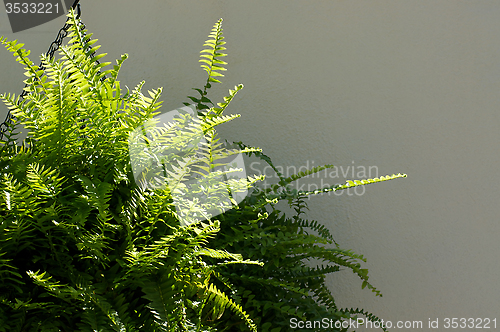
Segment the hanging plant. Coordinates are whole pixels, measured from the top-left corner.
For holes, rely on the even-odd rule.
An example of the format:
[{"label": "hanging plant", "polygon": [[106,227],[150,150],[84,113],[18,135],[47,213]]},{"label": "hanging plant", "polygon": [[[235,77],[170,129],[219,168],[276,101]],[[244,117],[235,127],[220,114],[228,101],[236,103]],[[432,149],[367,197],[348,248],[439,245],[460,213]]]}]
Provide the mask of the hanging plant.
[{"label": "hanging plant", "polygon": [[[117,75],[128,56],[124,55],[110,68],[98,61],[104,57],[73,11],[69,15],[69,41],[59,49],[60,59],[42,56],[42,67],[34,65],[23,46],[15,41],[0,40],[25,68],[27,78],[24,98],[11,94],[1,95],[14,117],[0,144],[0,331],[280,331],[297,330],[291,325],[326,319],[332,324],[330,330],[345,330],[339,322],[362,314],[374,322],[380,319],[364,310],[338,308],[325,283],[325,275],[343,268],[352,270],[362,281],[363,286],[382,296],[368,281],[367,270],[361,267],[363,256],[339,248],[327,228],[317,222],[303,219],[306,196],[405,177],[401,174],[346,183],[311,192],[293,190],[293,181],[334,166],[326,165],[285,178],[260,149],[249,147],[240,142],[230,146],[221,143],[214,128],[239,116],[225,114],[226,108],[243,86],[237,85],[221,103],[213,104],[207,95],[213,83],[219,83],[225,68],[221,20],[216,23],[206,43],[200,61],[208,76],[204,89],[195,89],[199,94],[166,121],[160,121],[161,89],[142,93],[143,81],[132,91],[122,89]],[[257,184],[264,176],[246,177],[239,168],[223,163],[242,154],[256,155],[277,171],[280,181],[267,189],[259,190]],[[297,212],[290,217],[278,210],[275,203],[286,200]],[[15,128],[26,127],[28,134],[22,145],[16,145]],[[324,265],[312,266],[306,262],[310,259],[321,259]]]}]

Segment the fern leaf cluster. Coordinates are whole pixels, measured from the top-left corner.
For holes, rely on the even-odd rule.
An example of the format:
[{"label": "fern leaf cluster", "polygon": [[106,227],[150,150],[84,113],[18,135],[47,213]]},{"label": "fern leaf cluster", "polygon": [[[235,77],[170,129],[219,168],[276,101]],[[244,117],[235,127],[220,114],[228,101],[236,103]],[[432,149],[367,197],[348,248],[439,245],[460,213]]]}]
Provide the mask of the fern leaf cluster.
[{"label": "fern leaf cluster", "polygon": [[[0,331],[169,331],[290,331],[290,318],[307,319],[329,318],[335,321],[363,315],[375,322],[380,319],[362,309],[339,309],[325,283],[325,274],[351,269],[360,279],[363,286],[382,296],[368,281],[368,271],[361,267],[365,257],[340,248],[326,227],[317,222],[305,220],[305,196],[404,177],[402,174],[348,183],[313,192],[293,191],[290,186],[294,181],[333,166],[325,165],[285,178],[260,149],[246,146],[242,143],[224,144],[217,136],[216,127],[240,116],[223,114],[243,85],[237,85],[220,103],[214,104],[206,97],[213,83],[219,83],[226,65],[221,20],[215,24],[201,53],[201,63],[208,76],[205,85],[186,106],[172,113],[160,113],[162,88],[142,93],[143,81],[131,91],[122,89],[118,75],[128,56],[124,55],[109,69],[110,63],[98,63],[106,54],[98,54],[99,47],[71,10],[69,42],[61,47],[59,59],[42,57],[42,66],[35,66],[22,44],[1,38],[1,42],[25,68],[27,96],[22,100],[14,94],[0,95],[16,118],[0,143]],[[276,172],[280,180],[277,185],[261,191],[255,186],[263,177],[247,177],[236,160],[243,154],[254,155],[266,161]],[[275,207],[280,200],[287,201],[296,213],[289,217]],[[15,132],[20,125],[28,130],[27,138],[18,145]],[[321,261],[315,267],[309,260]]]},{"label": "fern leaf cluster", "polygon": [[[25,68],[28,94],[23,101],[13,94],[1,95],[15,117],[14,125],[28,128],[28,138],[19,147],[11,134],[2,141],[0,166],[0,331],[183,331],[210,328],[213,320],[229,312],[236,315],[249,330],[256,330],[255,324],[241,306],[215,285],[214,273],[228,265],[260,263],[208,245],[220,229],[219,221],[205,218],[218,202],[211,199],[204,205],[196,204],[196,199],[184,199],[190,192],[185,179],[199,179],[211,193],[228,189],[216,181],[216,176],[230,178],[231,190],[247,190],[257,179],[231,178],[232,169],[215,171],[214,167],[223,159],[240,152],[219,144],[214,128],[237,117],[215,112],[181,118],[157,127],[155,117],[159,115],[161,88],[142,94],[143,81],[132,91],[123,91],[117,76],[127,56],[122,56],[110,70],[107,63],[97,63],[105,54],[96,54],[99,48],[71,11],[69,42],[60,48],[60,59],[42,57],[43,71],[29,59],[29,52],[15,41],[0,40]],[[147,178],[148,171],[165,184],[161,189],[141,186],[138,178]],[[149,146],[148,156],[133,149]],[[215,75],[219,63],[213,59],[211,75]],[[151,154],[161,158],[156,165],[151,165]],[[136,175],[131,169],[138,164],[142,167]],[[175,197],[181,197],[185,201],[174,203]],[[193,209],[182,209],[183,205],[192,205]],[[221,47],[220,36],[215,44]],[[143,133],[133,132],[142,127]]]}]

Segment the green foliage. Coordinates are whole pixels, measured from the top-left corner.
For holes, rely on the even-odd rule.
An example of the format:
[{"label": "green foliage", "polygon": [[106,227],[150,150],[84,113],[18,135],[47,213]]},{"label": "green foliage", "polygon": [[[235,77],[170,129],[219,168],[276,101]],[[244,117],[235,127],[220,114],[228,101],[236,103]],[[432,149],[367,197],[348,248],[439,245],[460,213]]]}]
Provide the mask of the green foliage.
[{"label": "green foliage", "polygon": [[[161,89],[149,91],[147,96],[141,92],[142,82],[132,91],[123,91],[117,78],[126,55],[122,56],[111,69],[106,69],[109,63],[96,63],[105,54],[90,56],[99,49],[71,12],[69,42],[60,48],[60,60],[42,57],[43,71],[28,58],[29,52],[15,41],[0,40],[26,69],[28,95],[21,101],[18,96],[7,94],[1,96],[16,118],[12,127],[25,126],[29,135],[20,147],[16,145],[13,132],[9,132],[1,146],[0,174],[0,331],[200,331],[209,329],[215,320],[230,312],[250,330],[256,330],[254,323],[242,307],[216,285],[214,275],[228,264],[262,265],[208,244],[220,230],[220,221],[213,219],[202,222],[195,216],[215,207],[217,202],[196,205],[186,199],[180,203],[194,206],[187,216],[173,204],[172,192],[183,198],[183,180],[196,172],[203,174],[204,186],[215,192],[222,188],[213,175],[225,175],[223,171],[212,172],[218,160],[235,153],[218,142],[214,127],[236,117],[207,111],[201,116],[181,117],[161,127],[153,127],[160,104]],[[148,127],[152,136],[141,136],[155,154],[162,157],[160,169],[150,163],[150,157],[134,150],[142,146],[134,129]],[[162,171],[167,187],[154,189],[136,184],[158,170]],[[249,188],[258,178],[234,180],[232,188]],[[181,149],[201,135],[205,140],[198,151]],[[131,168],[138,164],[144,167],[136,180]]]},{"label": "green foliage", "polygon": [[[184,113],[158,127],[161,88],[142,94],[143,81],[132,91],[123,91],[117,76],[128,55],[124,55],[109,69],[109,63],[97,63],[105,54],[93,55],[99,48],[78,22],[73,11],[69,15],[71,26],[68,44],[61,47],[59,60],[42,57],[43,70],[28,58],[29,53],[16,41],[0,40],[25,68],[28,95],[23,100],[12,94],[0,95],[16,118],[0,145],[0,331],[288,331],[290,318],[313,320],[327,318],[337,321],[361,314],[374,321],[379,319],[362,309],[339,309],[325,284],[325,274],[348,268],[361,279],[362,285],[381,297],[380,292],[368,282],[368,271],[362,268],[363,256],[340,249],[325,225],[303,219],[306,196],[403,177],[399,175],[356,181],[312,192],[292,191],[291,185],[295,180],[333,166],[326,165],[285,178],[261,150],[236,143],[239,149],[223,145],[214,128],[240,116],[222,114],[243,85],[238,85],[216,106],[207,97],[207,91],[220,79],[225,64],[221,20],[216,23],[201,53],[202,67],[209,76],[198,97],[189,97],[195,104],[198,114]],[[241,153],[258,156],[275,169],[280,179],[279,184],[261,191],[254,185],[264,177],[235,178],[230,175],[237,170],[219,168],[223,159]],[[234,199],[224,203],[216,199],[224,192],[245,192],[249,189],[251,194],[238,203]],[[291,217],[281,212],[275,205],[283,199],[296,211]],[[29,131],[21,145],[16,144],[15,129],[22,126]],[[212,199],[199,200],[201,193]],[[310,260],[323,261],[316,267]],[[191,179],[196,179],[197,185],[188,185]]]}]

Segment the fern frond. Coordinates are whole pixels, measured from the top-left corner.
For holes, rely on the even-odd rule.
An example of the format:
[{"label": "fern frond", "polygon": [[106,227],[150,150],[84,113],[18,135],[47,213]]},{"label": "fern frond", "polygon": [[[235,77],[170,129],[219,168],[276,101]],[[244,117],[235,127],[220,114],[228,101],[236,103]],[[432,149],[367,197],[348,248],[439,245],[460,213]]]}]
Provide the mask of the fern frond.
[{"label": "fern frond", "polygon": [[149,301],[149,307],[154,317],[156,328],[160,331],[168,332],[174,330],[174,326],[180,321],[180,317],[182,317],[182,305],[179,290],[172,286],[175,280],[170,279],[171,275],[165,275],[160,277],[156,280],[147,280],[142,288],[144,295],[143,297]]},{"label": "fern frond", "polygon": [[384,327],[383,326],[383,320],[376,316],[371,313],[368,312],[363,309],[355,308],[357,309],[351,308],[343,308],[345,309],[340,309],[339,311],[344,314],[355,315],[361,314],[368,318],[372,323],[378,322],[381,328],[384,332],[388,332],[388,330]]},{"label": "fern frond", "polygon": [[237,304],[232,300],[228,298],[226,294],[217,289],[215,285],[211,284],[204,289],[208,295],[208,299],[213,305],[212,311],[213,315],[213,319],[219,319],[223,314],[225,309],[227,308],[231,309],[234,313],[242,319],[251,331],[257,331],[257,327],[252,320],[248,314],[243,310],[241,306]]},{"label": "fern frond", "polygon": [[[99,322],[100,325],[95,326],[101,326],[101,328],[107,329],[114,331],[126,331],[125,326],[121,320],[120,316],[107,300],[102,296],[97,295],[92,289],[84,289],[84,293],[88,299],[88,304],[90,304],[85,312],[91,313],[91,317],[98,317],[100,316],[104,318]],[[92,326],[93,330],[98,330],[98,329]]]},{"label": "fern frond", "polygon": [[[286,178],[284,176],[276,167],[272,162],[270,157],[268,156],[260,150],[256,151],[253,151],[253,150],[246,153],[249,157],[253,155],[266,162],[275,172],[278,176],[280,180],[281,181],[285,181]],[[239,148],[243,150],[249,147],[240,141],[233,143],[241,147]]]},{"label": "fern frond", "polygon": [[321,266],[314,267],[312,268],[307,266],[303,266],[299,271],[295,270],[290,270],[290,274],[299,279],[305,279],[309,278],[320,277],[330,273],[339,271],[340,267],[336,265],[329,265],[325,266],[321,265]]},{"label": "fern frond", "polygon": [[377,296],[383,297],[380,291],[368,282],[368,270],[361,268],[361,264],[358,262],[361,261],[366,262],[366,259],[361,255],[356,254],[349,250],[344,250],[336,248],[320,248],[322,249],[310,250],[310,257],[314,257],[320,259],[326,259],[341,266],[346,267],[359,277],[362,281],[362,289],[367,288],[371,290]]},{"label": "fern frond", "polygon": [[120,59],[116,60],[116,65],[113,66],[113,69],[108,70],[103,73],[106,75],[111,75],[106,80],[106,81],[110,86],[114,86],[114,84],[118,82],[117,79],[122,66],[124,62],[124,61],[128,59],[128,54],[126,53],[122,55]]},{"label": "fern frond", "polygon": [[228,55],[221,52],[227,49],[222,45],[225,45],[224,38],[222,35],[222,19],[220,19],[213,27],[208,39],[203,46],[207,46],[208,48],[201,51],[200,60],[198,61],[203,63],[201,66],[208,74],[206,89],[210,88],[210,82],[219,83],[221,82],[214,77],[221,77],[224,75],[219,72],[227,70],[223,66],[227,64],[227,63],[219,59]]},{"label": "fern frond", "polygon": [[196,255],[205,256],[218,259],[230,259],[230,260],[239,262],[243,261],[242,255],[238,254],[233,254],[223,250],[219,250],[208,248],[204,248],[196,252]]},{"label": "fern frond", "polygon": [[298,218],[299,219],[295,219],[295,220],[300,227],[305,228],[309,228],[317,233],[322,237],[328,240],[337,245],[332,235],[329,230],[325,225],[321,224],[315,220],[309,220]]},{"label": "fern frond", "polygon": [[[22,292],[22,289],[19,287],[24,285],[24,281],[22,279],[22,275],[16,271],[18,271],[15,265],[11,264],[12,259],[2,258],[2,256],[6,255],[6,252],[0,252],[0,284],[2,288],[11,287],[20,293]],[[0,231],[4,231],[4,227],[0,227]],[[3,239],[0,239],[0,243]]]},{"label": "fern frond", "polygon": [[41,197],[48,198],[56,198],[63,188],[62,189],[62,185],[67,180],[63,177],[60,177],[58,171],[54,169],[51,170],[50,168],[44,169],[43,165],[35,164],[28,165],[26,176],[29,184],[34,193]]},{"label": "fern frond", "polygon": [[270,193],[266,195],[270,198],[287,199],[320,194],[344,190],[355,187],[376,183],[382,182],[399,178],[404,178],[408,175],[399,173],[391,175],[382,176],[378,178],[374,178],[359,180],[349,180],[344,184],[337,184],[332,186],[328,186],[320,189],[309,191],[300,191],[295,189],[291,190],[280,186],[274,186],[273,188],[274,190],[278,189],[278,193],[269,191]]},{"label": "fern frond", "polygon": [[82,297],[83,294],[74,288],[68,285],[62,284],[57,281],[53,281],[51,276],[46,272],[42,272],[38,271],[35,272],[31,271],[27,271],[28,276],[32,279],[35,284],[42,287],[48,291],[52,295],[67,302],[69,302],[73,299],[83,298]]},{"label": "fern frond", "polygon": [[240,117],[239,113],[234,115],[223,115],[209,118],[207,117],[203,123],[203,129],[205,132],[212,129],[217,126],[228,122]]},{"label": "fern frond", "polygon": [[217,103],[217,107],[210,108],[209,113],[208,111],[209,116],[212,112],[214,116],[219,116],[224,113],[224,112],[237,93],[244,87],[243,84],[240,84],[236,86],[235,85],[234,90],[229,89],[229,95],[224,97],[223,98],[223,102],[221,103]]},{"label": "fern frond", "polygon": [[397,174],[382,176],[378,178],[358,180],[350,180],[346,181],[346,184],[342,184],[329,187],[318,190],[301,192],[301,195],[306,195],[304,196],[318,194],[331,191],[337,191],[355,187],[369,184],[382,182],[399,178],[404,178],[408,175],[399,173]]},{"label": "fern frond", "polygon": [[30,51],[23,48],[24,44],[16,42],[18,40],[9,41],[4,37],[0,39],[0,43],[2,44],[16,57],[16,61],[24,65],[27,73],[28,78],[25,82],[28,86],[35,85],[39,87],[46,92],[45,88],[46,88],[48,83],[44,83],[41,78],[45,72],[38,66],[37,66],[28,58]]},{"label": "fern frond", "polygon": [[97,179],[93,181],[85,176],[81,175],[76,177],[81,183],[88,197],[81,197],[88,201],[88,203],[99,211],[98,217],[103,223],[111,219],[112,217],[109,213],[109,200],[111,199],[111,195],[113,187],[111,184],[101,181]]},{"label": "fern frond", "polygon": [[82,322],[78,324],[82,332],[92,332],[94,331],[111,332],[110,326],[107,322],[106,317],[104,313],[94,306],[90,306],[84,308],[82,316]]},{"label": "fern frond", "polygon": [[68,14],[70,27],[68,36],[69,40],[69,48],[72,49],[74,54],[82,54],[84,61],[81,66],[83,71],[87,71],[92,74],[93,79],[91,80],[94,84],[97,80],[101,80],[105,74],[99,72],[100,68],[105,67],[111,63],[103,63],[99,64],[98,60],[105,56],[106,54],[95,55],[95,53],[101,46],[92,46],[98,41],[95,39],[91,40],[92,33],[88,33],[87,29],[80,22],[75,11],[71,10]]},{"label": "fern frond", "polygon": [[4,174],[0,182],[0,188],[2,189],[2,193],[0,195],[0,206],[6,210],[4,211],[10,211],[17,214],[23,216],[29,213],[29,209],[32,208],[36,209],[40,203],[34,199],[32,190],[28,187],[22,185],[19,181],[14,178],[13,174],[7,174]]},{"label": "fern frond", "polygon": [[[222,19],[220,19],[214,26],[203,46],[207,46],[207,48],[202,50],[200,53],[201,68],[205,70],[208,75],[206,83],[203,90],[199,89],[194,89],[200,94],[199,98],[188,96],[189,99],[197,104],[197,109],[200,110],[211,108],[206,103],[213,105],[212,101],[207,96],[207,90],[211,88],[212,83],[222,83],[215,77],[221,77],[225,76],[220,72],[227,69],[223,67],[228,64],[219,58],[227,56],[227,54],[221,52],[227,49],[222,45],[225,45],[224,38],[222,35]],[[183,104],[187,106],[188,102]]]},{"label": "fern frond", "polygon": [[294,174],[284,179],[279,182],[279,185],[284,186],[292,182],[308,176],[319,172],[325,169],[333,168],[336,166],[332,165],[324,165],[322,166],[317,166],[305,171],[298,172],[297,174]]}]

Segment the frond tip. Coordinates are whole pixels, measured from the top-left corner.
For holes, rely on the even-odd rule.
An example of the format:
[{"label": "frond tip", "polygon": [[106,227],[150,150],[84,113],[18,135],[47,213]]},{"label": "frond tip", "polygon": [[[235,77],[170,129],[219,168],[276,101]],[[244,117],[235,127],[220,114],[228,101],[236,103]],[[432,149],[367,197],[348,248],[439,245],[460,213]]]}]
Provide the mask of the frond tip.
[{"label": "frond tip", "polygon": [[228,55],[221,52],[226,49],[223,45],[227,44],[223,41],[224,37],[222,35],[222,19],[220,19],[214,26],[210,34],[208,39],[203,46],[207,46],[208,48],[201,51],[200,59],[199,62],[202,62],[201,67],[209,74],[207,84],[211,82],[218,83],[222,83],[214,77],[222,77],[225,76],[219,72],[227,70],[223,66],[228,64],[218,58],[227,56]]},{"label": "frond tip", "polygon": [[209,301],[213,302],[213,310],[212,314],[214,319],[220,318],[224,312],[225,308],[230,308],[233,312],[243,320],[247,326],[251,331],[257,331],[257,327],[247,313],[243,310],[241,306],[229,298],[228,298],[226,294],[220,291],[214,284],[210,284],[209,286],[205,288]]},{"label": "frond tip", "polygon": [[[282,187],[278,185],[271,187],[266,190],[268,198],[291,199],[299,197],[303,197],[312,195],[323,194],[328,192],[332,192],[344,190],[355,187],[367,185],[369,184],[387,181],[399,178],[404,178],[408,175],[399,173],[397,174],[389,175],[373,178],[358,180],[348,180],[343,184],[338,184],[310,191],[295,190],[290,190],[286,187]],[[306,173],[300,174],[284,179],[284,183],[298,179],[308,175],[312,170]],[[329,167],[331,165],[325,165]],[[320,168],[315,168],[316,170]]]},{"label": "frond tip", "polygon": [[[222,52],[227,49],[223,46],[226,44],[222,35],[222,19],[219,19],[213,27],[208,37],[203,46],[208,47],[200,51],[200,58],[201,68],[206,71],[208,75],[207,80],[203,89],[194,89],[199,93],[200,97],[188,96],[189,99],[197,104],[197,109],[200,110],[211,108],[206,104],[214,105],[211,100],[207,96],[207,90],[211,88],[211,83],[222,83],[218,78],[225,76],[221,72],[228,70],[224,67],[228,63],[220,59],[228,55]],[[190,103],[184,103],[186,106]]]}]

